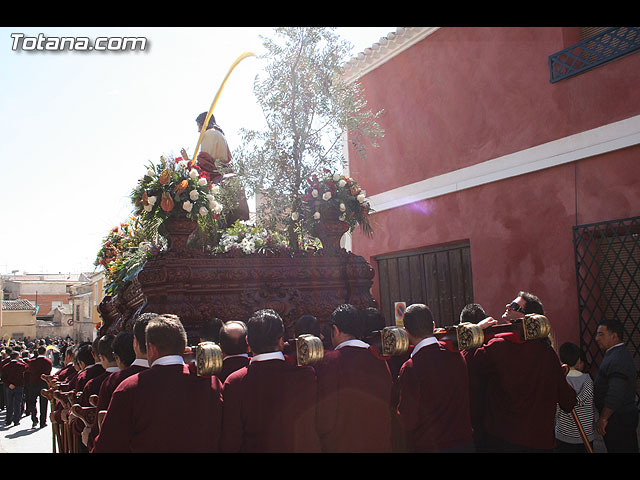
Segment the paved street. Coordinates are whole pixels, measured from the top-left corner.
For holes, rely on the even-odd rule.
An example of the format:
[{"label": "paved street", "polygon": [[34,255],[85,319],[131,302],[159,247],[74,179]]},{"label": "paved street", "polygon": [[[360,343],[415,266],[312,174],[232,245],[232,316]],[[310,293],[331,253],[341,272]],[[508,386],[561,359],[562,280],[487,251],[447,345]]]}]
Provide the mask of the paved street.
[{"label": "paved street", "polygon": [[32,423],[30,417],[22,417],[18,426],[5,426],[6,410],[0,411],[0,453],[52,453],[52,429],[50,423],[45,427],[41,429],[31,427]]},{"label": "paved street", "polygon": [[[32,428],[32,424],[31,417],[22,417],[18,426],[5,426],[6,410],[0,411],[0,453],[53,453],[52,428],[49,420],[45,428]],[[58,368],[54,367],[52,373],[58,372]],[[46,415],[51,413],[49,408]]]}]

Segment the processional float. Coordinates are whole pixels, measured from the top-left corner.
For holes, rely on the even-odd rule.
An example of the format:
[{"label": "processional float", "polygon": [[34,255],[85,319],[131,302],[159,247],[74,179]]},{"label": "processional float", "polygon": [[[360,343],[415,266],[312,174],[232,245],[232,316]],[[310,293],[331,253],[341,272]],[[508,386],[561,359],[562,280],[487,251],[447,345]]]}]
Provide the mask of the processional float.
[{"label": "processional float", "polygon": [[[324,224],[321,230],[323,248],[316,253],[300,252],[292,256],[265,255],[261,256],[215,257],[187,247],[187,239],[192,230],[181,230],[181,224],[170,231],[169,248],[147,261],[142,269],[116,297],[106,296],[98,308],[103,321],[99,334],[131,331],[136,317],[145,312],[176,314],[180,318],[187,332],[190,346],[185,353],[185,360],[195,363],[197,374],[203,376],[214,375],[222,369],[222,350],[213,342],[198,342],[199,327],[208,318],[216,317],[222,320],[246,320],[257,310],[268,308],[276,310],[283,319],[288,340],[284,346],[300,366],[313,366],[322,360],[324,354],[323,341],[312,335],[290,336],[295,320],[306,314],[314,315],[323,326],[337,305],[350,304],[359,309],[378,306],[369,291],[373,283],[374,271],[364,258],[340,248],[340,239],[349,227],[343,222],[336,221]],[[435,329],[434,336],[455,351],[473,350],[480,347],[498,333],[515,332],[525,341],[548,337],[550,330],[548,319],[541,315],[529,315],[506,325],[496,325],[483,330],[478,325],[467,323]],[[60,401],[68,411],[64,425],[54,424],[54,451],[67,452],[77,450],[68,426],[68,418],[74,416],[81,419],[88,426],[96,422],[101,425],[105,412],[71,403],[71,395],[61,393],[54,379],[44,392],[53,404]],[[402,327],[390,326],[371,333],[365,338],[382,358],[408,355],[410,347],[408,336]],[[221,92],[231,72],[239,62],[254,53],[243,53],[231,66],[212,103],[203,125],[208,123]],[[574,409],[574,418],[587,448],[592,451]],[[194,163],[206,128],[202,128],[193,157]]]}]

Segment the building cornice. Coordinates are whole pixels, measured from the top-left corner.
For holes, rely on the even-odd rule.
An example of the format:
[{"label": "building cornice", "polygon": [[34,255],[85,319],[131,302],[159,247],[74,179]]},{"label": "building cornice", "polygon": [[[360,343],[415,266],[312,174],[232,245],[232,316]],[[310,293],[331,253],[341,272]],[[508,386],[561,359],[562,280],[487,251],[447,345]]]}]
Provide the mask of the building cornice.
[{"label": "building cornice", "polygon": [[345,63],[343,70],[343,78],[348,84],[358,80],[367,73],[373,70],[434,32],[441,27],[398,27],[395,32],[391,32],[387,36],[383,37],[376,43]]},{"label": "building cornice", "polygon": [[640,115],[545,143],[537,146],[482,162],[469,167],[463,168],[373,195],[369,199],[375,211],[379,212],[486,184],[526,174],[626,148],[640,144]]}]

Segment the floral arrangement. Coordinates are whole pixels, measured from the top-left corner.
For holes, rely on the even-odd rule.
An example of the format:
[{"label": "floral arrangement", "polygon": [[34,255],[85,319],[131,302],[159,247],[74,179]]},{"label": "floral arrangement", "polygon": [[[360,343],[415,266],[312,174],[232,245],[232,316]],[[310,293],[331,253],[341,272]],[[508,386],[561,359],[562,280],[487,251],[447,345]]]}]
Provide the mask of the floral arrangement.
[{"label": "floral arrangement", "polygon": [[371,235],[372,231],[369,220],[369,215],[373,211],[366,197],[366,193],[353,178],[323,169],[324,174],[321,178],[314,174],[306,180],[308,185],[302,198],[301,216],[298,212],[292,212],[292,220],[296,221],[300,219],[305,223],[311,233],[315,227],[324,217],[336,218],[349,224],[349,234],[359,225],[367,235]]},{"label": "floral arrangement", "polygon": [[110,230],[103,240],[102,245],[97,255],[94,265],[103,267],[105,272],[105,290],[107,294],[116,295],[126,283],[130,280],[140,271],[146,260],[159,251],[162,247],[144,238],[144,233],[137,218],[131,216],[128,221],[121,223]]},{"label": "floral arrangement", "polygon": [[227,253],[239,255],[243,254],[248,255],[256,253],[275,253],[288,250],[288,245],[282,236],[277,232],[271,232],[263,228],[253,225],[246,221],[237,220],[232,227],[228,228],[223,232],[218,245],[213,253]]},{"label": "floral arrangement", "polygon": [[157,221],[162,221],[175,216],[181,216],[195,220],[202,220],[215,221],[220,215],[223,208],[222,203],[217,201],[216,196],[219,192],[219,186],[210,181],[206,172],[196,165],[180,157],[173,159],[162,156],[158,164],[150,164],[146,173],[130,195],[136,209],[135,213],[144,222],[152,220]]},{"label": "floral arrangement", "polygon": [[137,232],[135,217],[131,217],[128,222],[123,222],[112,228],[102,241],[102,245],[97,254],[94,266],[101,266],[106,268],[123,255],[127,248],[136,242]]}]

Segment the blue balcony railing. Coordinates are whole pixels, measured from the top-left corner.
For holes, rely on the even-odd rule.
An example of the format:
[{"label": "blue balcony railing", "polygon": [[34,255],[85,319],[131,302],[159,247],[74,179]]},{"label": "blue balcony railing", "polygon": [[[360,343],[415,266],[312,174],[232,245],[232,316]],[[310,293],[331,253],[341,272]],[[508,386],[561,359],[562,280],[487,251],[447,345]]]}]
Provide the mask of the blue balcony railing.
[{"label": "blue balcony railing", "polygon": [[551,83],[573,76],[612,61],[640,50],[640,27],[613,27],[570,47],[549,56],[550,78]]}]

